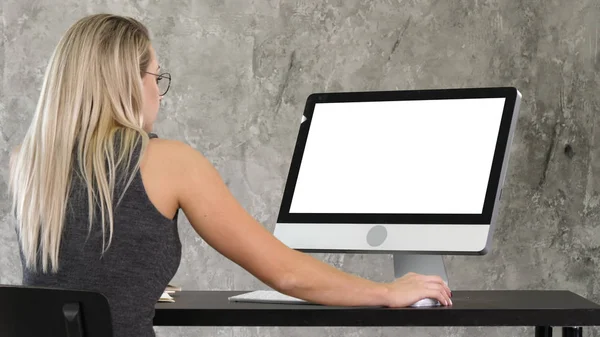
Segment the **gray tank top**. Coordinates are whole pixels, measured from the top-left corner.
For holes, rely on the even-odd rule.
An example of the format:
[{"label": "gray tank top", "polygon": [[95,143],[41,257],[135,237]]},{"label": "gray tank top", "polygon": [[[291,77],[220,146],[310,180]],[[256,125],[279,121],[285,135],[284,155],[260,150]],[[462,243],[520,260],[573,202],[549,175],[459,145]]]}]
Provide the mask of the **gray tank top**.
[{"label": "gray tank top", "polygon": [[[166,218],[153,205],[147,195],[138,170],[119,206],[114,211],[114,227],[112,244],[102,257],[102,228],[97,216],[88,239],[88,207],[86,186],[77,175],[73,175],[72,189],[69,197],[63,235],[59,254],[59,271],[55,274],[34,273],[23,265],[23,284],[29,286],[38,286],[97,291],[105,295],[108,299],[112,315],[114,337],[150,337],[155,336],[153,328],[154,306],[167,285],[177,271],[181,257],[181,245],[177,228],[178,211],[173,220]],[[134,152],[133,160],[137,160],[140,150],[140,143]],[[114,196],[120,196],[123,186],[118,186]],[[155,134],[150,134],[150,138],[157,138]],[[24,257],[21,251],[21,262]]]}]

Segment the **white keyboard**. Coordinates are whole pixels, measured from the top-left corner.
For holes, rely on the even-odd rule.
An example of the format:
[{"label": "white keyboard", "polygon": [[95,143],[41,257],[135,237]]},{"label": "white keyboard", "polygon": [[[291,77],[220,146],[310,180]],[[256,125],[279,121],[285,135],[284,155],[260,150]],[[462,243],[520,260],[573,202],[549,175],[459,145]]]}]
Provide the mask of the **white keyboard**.
[{"label": "white keyboard", "polygon": [[273,290],[258,290],[234,296],[227,298],[230,300],[228,301],[239,302],[271,303],[290,304],[310,304],[309,302],[293,297],[289,296]]},{"label": "white keyboard", "polygon": [[[289,296],[273,290],[260,290],[249,292],[227,298],[229,301],[236,302],[268,303],[285,304],[314,304],[304,300]],[[410,307],[433,307],[442,305],[437,300],[426,298],[415,303]]]}]

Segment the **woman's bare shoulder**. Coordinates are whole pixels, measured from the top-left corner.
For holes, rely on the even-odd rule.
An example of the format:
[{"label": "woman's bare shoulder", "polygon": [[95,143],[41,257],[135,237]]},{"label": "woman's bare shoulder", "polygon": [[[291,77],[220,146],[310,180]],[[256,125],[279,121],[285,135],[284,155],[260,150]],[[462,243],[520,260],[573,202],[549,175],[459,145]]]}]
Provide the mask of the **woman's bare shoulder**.
[{"label": "woman's bare shoulder", "polygon": [[169,139],[161,138],[151,138],[146,151],[149,157],[151,157],[161,161],[166,161],[170,159],[172,164],[176,164],[181,158],[187,156],[191,151],[196,152],[191,146],[181,141]]},{"label": "woman's bare shoulder", "polygon": [[187,169],[190,165],[194,165],[194,158],[203,157],[201,153],[189,145],[184,142],[176,140],[160,138],[152,138],[142,158],[141,167],[148,165],[154,168],[152,170],[160,170],[163,174],[160,176],[171,175],[170,179],[184,179],[186,174]]},{"label": "woman's bare shoulder", "polygon": [[174,215],[179,207],[179,197],[181,186],[185,186],[187,179],[184,168],[186,166],[185,159],[193,149],[188,145],[180,141],[161,138],[152,138],[142,156],[140,166],[142,177],[146,192],[148,196],[157,209],[167,218],[172,219]]}]

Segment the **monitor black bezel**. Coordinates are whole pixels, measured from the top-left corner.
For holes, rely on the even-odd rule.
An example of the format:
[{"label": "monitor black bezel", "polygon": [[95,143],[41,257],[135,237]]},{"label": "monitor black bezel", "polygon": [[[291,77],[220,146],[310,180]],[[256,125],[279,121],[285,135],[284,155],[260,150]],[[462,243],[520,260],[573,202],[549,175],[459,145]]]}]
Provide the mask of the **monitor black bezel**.
[{"label": "monitor black bezel", "polygon": [[[300,124],[298,135],[291,162],[277,220],[278,223],[329,224],[464,224],[487,224],[491,222],[494,205],[496,201],[500,179],[518,92],[516,88],[510,87],[443,89],[388,91],[353,92],[317,93],[311,94],[307,99],[304,112],[306,120]],[[383,101],[437,100],[446,99],[464,99],[466,98],[505,98],[505,102],[487,189],[482,213],[478,214],[405,214],[325,213],[289,213],[303,154],[310,128],[315,104],[324,103]]]}]

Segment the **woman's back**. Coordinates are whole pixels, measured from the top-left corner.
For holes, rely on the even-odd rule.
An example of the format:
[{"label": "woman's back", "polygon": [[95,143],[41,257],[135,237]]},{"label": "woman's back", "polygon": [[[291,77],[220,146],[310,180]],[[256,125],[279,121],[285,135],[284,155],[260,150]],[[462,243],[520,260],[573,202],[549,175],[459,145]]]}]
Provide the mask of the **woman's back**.
[{"label": "woman's back", "polygon": [[[73,174],[71,191],[69,196],[59,256],[59,270],[57,274],[35,272],[23,267],[23,285],[42,286],[89,290],[101,292],[108,298],[112,312],[114,336],[154,336],[152,321],[154,314],[154,305],[177,270],[180,262],[181,248],[177,227],[178,210],[175,210],[173,220],[163,214],[176,200],[168,199],[168,191],[162,196],[158,195],[158,184],[165,184],[164,178],[151,175],[161,169],[155,167],[161,161],[150,158],[145,158],[150,151],[146,151],[141,169],[136,173],[121,202],[114,210],[114,225],[112,241],[107,251],[102,255],[102,228],[98,210],[88,238],[88,202],[86,185],[77,174]],[[115,193],[115,206],[124,186],[117,186]],[[132,163],[140,154],[139,143],[133,154]],[[154,148],[154,143],[160,140],[151,140],[148,150]],[[154,150],[154,156],[159,154]]]}]

